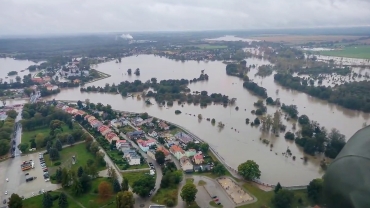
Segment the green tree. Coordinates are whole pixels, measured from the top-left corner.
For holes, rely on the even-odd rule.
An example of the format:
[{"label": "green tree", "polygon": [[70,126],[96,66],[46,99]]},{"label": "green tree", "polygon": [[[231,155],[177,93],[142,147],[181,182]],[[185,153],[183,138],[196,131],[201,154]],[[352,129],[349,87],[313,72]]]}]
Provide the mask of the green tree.
[{"label": "green tree", "polygon": [[18,195],[14,193],[13,193],[9,199],[8,203],[8,207],[11,208],[22,208],[23,206],[22,202],[23,204],[23,202],[22,198]]},{"label": "green tree", "polygon": [[55,148],[59,151],[63,150],[62,149],[62,144],[60,140],[58,138],[55,143]]},{"label": "green tree", "polygon": [[91,180],[90,176],[89,176],[85,173],[84,172],[78,180],[80,181],[83,192],[84,193],[86,193],[89,189],[90,191],[91,185]]},{"label": "green tree", "polygon": [[21,143],[18,145],[18,149],[22,152],[25,153],[28,149],[29,148],[29,144],[27,143]]},{"label": "green tree", "polygon": [[1,156],[6,154],[9,153],[10,147],[10,142],[6,139],[0,139],[0,154]]},{"label": "green tree", "polygon": [[323,193],[323,180],[319,178],[317,179],[313,179],[309,184],[307,187],[307,189],[308,197],[317,204],[321,202]]},{"label": "green tree", "polygon": [[69,143],[71,147],[75,142],[75,141],[72,135],[70,135],[67,139],[68,145]]},{"label": "green tree", "polygon": [[68,203],[67,197],[65,193],[64,195],[63,191],[62,193],[60,193],[58,202],[59,208],[67,208],[69,206]]},{"label": "green tree", "polygon": [[135,203],[134,196],[133,198],[133,193],[129,191],[122,191],[124,192],[119,192],[116,197],[116,208],[133,208]]},{"label": "green tree", "polygon": [[38,133],[35,138],[35,140],[37,148],[39,148],[43,147],[45,138],[44,134],[40,133]]},{"label": "green tree", "polygon": [[83,192],[83,188],[80,181],[76,176],[75,178],[74,176],[73,181],[71,188],[73,195],[78,196],[82,194]]},{"label": "green tree", "polygon": [[307,115],[302,115],[300,116],[299,116],[298,120],[299,124],[304,125],[310,124],[309,123],[310,121]]},{"label": "green tree", "polygon": [[208,143],[202,143],[200,146],[200,148],[203,153],[207,153],[209,149],[209,147]]},{"label": "green tree", "polygon": [[10,110],[6,112],[7,116],[8,116],[13,119],[15,119],[17,117],[18,113],[14,110]]},{"label": "green tree", "polygon": [[277,185],[276,185],[274,190],[275,194],[280,190],[282,189],[282,187],[280,183],[278,181]]},{"label": "green tree", "polygon": [[191,202],[195,201],[197,191],[196,186],[192,183],[188,183],[184,185],[181,191],[180,197],[188,204],[192,203]]},{"label": "green tree", "polygon": [[57,182],[57,183],[61,183],[62,181],[62,169],[59,167],[56,171],[55,178]]},{"label": "green tree", "polygon": [[223,164],[219,163],[217,163],[214,167],[212,171],[214,173],[219,176],[225,175],[227,171]]},{"label": "green tree", "polygon": [[272,200],[272,204],[277,208],[290,208],[294,199],[294,194],[292,191],[281,189],[283,190],[278,191],[275,195]]},{"label": "green tree", "polygon": [[59,159],[60,157],[58,150],[55,148],[50,148],[49,151],[49,155],[51,160],[54,161]]},{"label": "green tree", "polygon": [[160,165],[164,164],[165,160],[165,154],[161,151],[156,151],[155,156],[155,158],[158,164]]},{"label": "green tree", "polygon": [[83,168],[80,166],[77,171],[77,176],[80,177],[81,177],[84,172]]},{"label": "green tree", "polygon": [[148,175],[142,175],[138,180],[134,182],[132,188],[133,192],[137,194],[142,197],[146,197],[154,187],[155,185],[155,180],[152,176]]},{"label": "green tree", "polygon": [[43,203],[43,208],[52,208],[53,204],[52,196],[48,193],[50,192],[47,192],[43,194],[42,205]]},{"label": "green tree", "polygon": [[129,186],[128,179],[124,177],[123,178],[121,186],[122,191],[128,191],[129,190]]},{"label": "green tree", "polygon": [[121,185],[119,183],[118,179],[114,179],[113,182],[113,190],[116,194],[117,193],[121,191]]},{"label": "green tree", "polygon": [[66,187],[69,186],[70,178],[70,176],[66,168],[63,168],[62,171],[62,178],[61,183],[62,187]]},{"label": "green tree", "polygon": [[238,168],[238,173],[244,177],[244,178],[248,180],[259,179],[261,174],[258,164],[256,163],[252,160],[247,160],[246,162],[239,165]]}]

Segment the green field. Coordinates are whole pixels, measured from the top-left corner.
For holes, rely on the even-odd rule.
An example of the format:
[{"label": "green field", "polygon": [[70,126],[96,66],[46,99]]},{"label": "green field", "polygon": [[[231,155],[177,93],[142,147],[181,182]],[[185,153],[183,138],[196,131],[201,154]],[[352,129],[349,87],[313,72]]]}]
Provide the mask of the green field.
[{"label": "green field", "polygon": [[320,53],[321,55],[334,56],[342,57],[355,58],[370,59],[370,46],[349,46],[351,47],[346,47],[342,49],[344,50],[325,51],[320,51]]},{"label": "green field", "polygon": [[[23,200],[23,208],[38,208],[42,207],[42,201],[43,195],[37,195],[37,196]],[[71,198],[67,196],[68,200],[68,204],[69,204],[68,208],[80,208],[80,206],[74,202]],[[55,208],[59,207],[58,204],[58,200],[54,200],[56,201],[53,201],[53,208]],[[61,194],[58,192],[51,192],[51,194],[52,196]]]},{"label": "green field", "polygon": [[[257,202],[250,204],[249,204],[237,207],[240,208],[260,208],[264,206],[268,207],[272,207],[271,202],[272,198],[274,197],[274,193],[273,191],[269,191],[267,192],[260,189],[252,184],[248,182],[243,184],[243,188],[247,190],[248,192],[257,198]],[[310,205],[312,205],[309,201],[307,197],[307,191],[305,190],[296,190],[294,191],[293,191],[295,197],[291,207],[306,207]],[[303,202],[301,203],[303,204],[299,204],[298,201],[299,198],[301,198]]]},{"label": "green field", "polygon": [[[38,128],[34,130],[30,131],[23,131],[22,133],[22,137],[21,142],[24,143],[29,143],[31,139],[35,138],[38,133],[42,133],[44,136],[48,136],[50,132],[50,128],[48,127],[41,127],[43,128]],[[62,127],[63,129],[63,133],[69,133],[73,131],[73,128],[72,130],[68,128],[68,126],[64,124]]]},{"label": "green field", "polygon": [[[51,161],[49,155],[47,154],[44,155],[45,162],[48,167],[49,171],[52,175],[53,174],[59,166],[55,166],[54,163],[56,162],[60,162],[63,164],[59,165],[63,168],[65,167],[68,169],[77,170],[80,166],[84,167],[89,159],[94,160],[94,156],[89,152],[87,151],[85,147],[85,143],[81,143],[81,144],[74,145],[70,147],[63,148],[59,153],[60,155],[60,159],[56,161]],[[72,156],[76,156],[76,164],[72,165]],[[98,167],[98,170],[102,170],[106,168],[104,167]]]},{"label": "green field", "polygon": [[[91,183],[92,187],[90,191],[89,192],[77,197],[73,196],[68,190],[65,192],[68,192],[69,196],[67,195],[69,204],[68,208],[80,208],[82,207],[75,202],[77,202],[81,203],[84,207],[95,208],[101,207],[103,206],[106,208],[114,208],[116,207],[114,202],[116,194],[112,194],[111,197],[105,199],[101,199],[98,194],[94,192],[102,181],[108,181],[108,179],[106,178],[96,178],[98,179],[94,179]],[[42,207],[42,201],[43,195],[39,195],[34,197],[27,199],[23,201],[23,208],[38,208]],[[51,193],[52,196],[57,195],[59,195],[62,190],[63,189],[52,192]],[[58,206],[58,200],[53,201],[53,208],[57,208]],[[113,204],[108,204],[111,203]]]},{"label": "green field", "polygon": [[139,171],[135,172],[128,172],[122,173],[122,176],[128,179],[129,183],[129,184],[132,188],[133,183],[138,180],[144,175],[147,173],[149,173],[149,171]]}]

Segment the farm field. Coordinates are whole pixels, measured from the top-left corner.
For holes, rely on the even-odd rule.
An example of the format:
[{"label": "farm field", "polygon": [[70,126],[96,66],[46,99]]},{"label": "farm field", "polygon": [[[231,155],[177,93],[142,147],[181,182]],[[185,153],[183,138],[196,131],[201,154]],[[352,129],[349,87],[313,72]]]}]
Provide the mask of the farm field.
[{"label": "farm field", "polygon": [[321,51],[320,54],[322,55],[333,56],[344,57],[353,58],[370,59],[370,46],[351,46],[349,47],[345,47],[345,48],[341,50],[325,51]]}]

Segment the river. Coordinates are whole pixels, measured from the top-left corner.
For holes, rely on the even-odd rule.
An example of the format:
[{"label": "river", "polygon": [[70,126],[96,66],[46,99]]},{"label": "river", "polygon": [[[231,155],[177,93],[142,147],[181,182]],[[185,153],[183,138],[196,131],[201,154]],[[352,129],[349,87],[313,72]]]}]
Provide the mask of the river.
[{"label": "river", "polygon": [[[175,102],[173,107],[160,107],[156,105],[146,105],[143,99],[139,100],[135,97],[124,98],[120,95],[93,93],[83,93],[77,88],[62,90],[62,92],[47,99],[74,100],[81,100],[90,99],[90,102],[108,104],[114,109],[135,112],[146,112],[152,115],[180,125],[191,131],[202,139],[208,142],[225,160],[228,165],[236,169],[239,164],[248,160],[254,160],[259,164],[262,174],[260,180],[271,185],[280,182],[283,186],[302,185],[308,184],[312,179],[322,176],[323,172],[319,165],[319,159],[309,156],[307,164],[302,160],[303,152],[294,142],[284,140],[284,133],[277,138],[270,134],[262,134],[258,128],[245,124],[246,117],[252,120],[257,116],[251,115],[251,110],[255,109],[253,105],[259,98],[253,95],[247,90],[242,87],[243,81],[236,77],[226,76],[225,65],[220,61],[208,62],[187,61],[183,62],[171,60],[152,55],[141,55],[123,58],[121,63],[109,62],[99,64],[96,69],[113,76],[87,85],[103,86],[107,83],[118,83],[125,80],[132,81],[139,79],[144,82],[155,76],[158,80],[169,79],[192,79],[198,77],[203,69],[209,76],[209,81],[193,83],[188,86],[193,91],[205,90],[209,93],[221,93],[227,95],[231,98],[237,98],[236,104],[232,106],[213,105],[202,108],[198,105],[186,104],[182,107]],[[305,114],[328,129],[336,128],[348,138],[361,128],[363,123],[369,119],[369,114],[342,108],[299,92],[283,88],[275,83],[272,75],[265,78],[255,77],[256,69],[252,69],[248,76],[267,90],[268,95],[275,99],[280,98],[281,102],[289,105],[294,104],[298,106],[299,115]],[[264,60],[252,58],[247,59],[247,65],[253,64],[257,65],[270,64]],[[221,121],[226,125],[222,130],[213,125],[205,118],[215,118],[216,122]],[[126,72],[128,68],[135,69],[140,68],[141,76],[128,76]],[[288,147],[296,158],[295,162],[291,157],[287,158],[282,155]],[[269,146],[261,142],[259,138],[266,138],[274,145],[271,152]],[[268,107],[268,113],[272,114],[278,109],[275,107]],[[287,130],[292,129],[292,124],[283,119],[283,121],[287,126]],[[183,113],[178,116],[174,113],[178,108]],[[196,115],[203,114],[203,120],[199,121]],[[10,104],[18,102],[10,100]],[[239,110],[234,110],[237,105]]]}]

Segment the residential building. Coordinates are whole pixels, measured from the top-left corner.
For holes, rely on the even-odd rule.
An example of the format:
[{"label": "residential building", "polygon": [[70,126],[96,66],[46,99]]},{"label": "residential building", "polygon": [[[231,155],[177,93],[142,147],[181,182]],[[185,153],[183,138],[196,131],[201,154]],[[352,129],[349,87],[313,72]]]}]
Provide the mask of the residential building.
[{"label": "residential building", "polygon": [[156,132],[152,130],[151,129],[148,133],[149,136],[153,137],[157,137],[157,132]]},{"label": "residential building", "polygon": [[159,151],[163,152],[165,156],[165,160],[167,161],[171,160],[171,156],[169,151],[164,147],[162,146],[158,146],[157,151]]},{"label": "residential building", "polygon": [[204,162],[204,158],[202,153],[200,152],[198,153],[197,154],[193,156],[193,162],[198,165],[202,164]]},{"label": "residential building", "polygon": [[131,165],[140,165],[141,161],[140,162],[140,157],[135,151],[134,153],[132,152],[130,153],[126,156],[125,157],[127,160],[130,166]]},{"label": "residential building", "polygon": [[103,136],[104,136],[110,132],[112,132],[112,131],[108,126],[104,125],[103,125],[99,127],[98,130]]},{"label": "residential building", "polygon": [[126,140],[117,140],[116,143],[116,147],[117,149],[121,149],[121,145],[122,146],[126,144],[128,144]]},{"label": "residential building", "polygon": [[106,134],[105,137],[111,144],[112,142],[113,141],[117,141],[121,139],[115,134],[116,133],[110,132]]},{"label": "residential building", "polygon": [[186,151],[185,154],[187,157],[191,157],[197,154],[197,153],[195,149],[190,149]]},{"label": "residential building", "polygon": [[169,126],[163,121],[159,122],[158,126],[162,129],[165,130],[169,130]]},{"label": "residential building", "polygon": [[150,123],[152,122],[153,118],[149,118],[147,119],[146,119],[140,122],[135,121],[134,125],[137,126],[141,126],[145,124]]},{"label": "residential building", "polygon": [[193,172],[193,165],[188,157],[184,156],[180,158],[180,162],[181,168],[182,168],[184,172],[189,173]]},{"label": "residential building", "polygon": [[136,139],[144,136],[145,134],[146,133],[140,130],[139,131],[129,132],[126,134],[128,138],[132,139]]},{"label": "residential building", "polygon": [[170,151],[172,155],[173,154],[179,161],[184,155],[185,157],[185,152],[182,148],[177,145],[173,145],[170,147]]},{"label": "residential building", "polygon": [[93,128],[97,129],[103,125],[103,123],[96,119],[89,121],[89,123],[91,126]]},{"label": "residential building", "polygon": [[134,126],[138,126],[136,125],[140,123],[143,122],[143,119],[139,117],[135,117],[137,118],[133,118],[132,121],[131,121]]},{"label": "residential building", "polygon": [[180,141],[186,144],[193,141],[193,139],[188,135],[183,132],[178,132],[180,133],[175,134],[175,138]]},{"label": "residential building", "polygon": [[156,144],[156,140],[152,139],[145,140],[139,139],[137,141],[138,146],[143,150],[141,151],[147,152],[149,150],[150,146],[152,146]]},{"label": "residential building", "polygon": [[111,120],[110,124],[112,125],[110,126],[118,127],[122,126],[122,122],[121,121],[117,119],[112,119],[114,120]]}]

